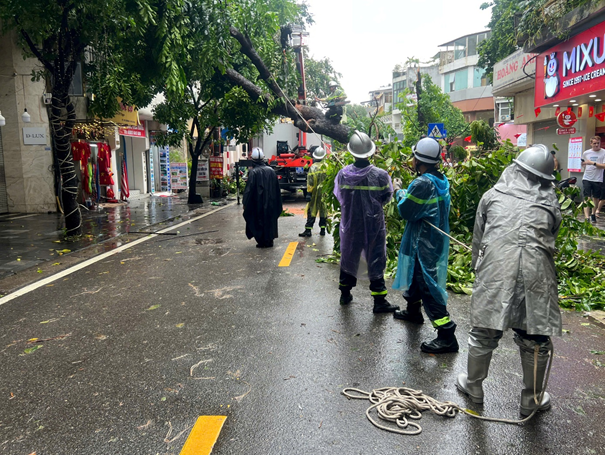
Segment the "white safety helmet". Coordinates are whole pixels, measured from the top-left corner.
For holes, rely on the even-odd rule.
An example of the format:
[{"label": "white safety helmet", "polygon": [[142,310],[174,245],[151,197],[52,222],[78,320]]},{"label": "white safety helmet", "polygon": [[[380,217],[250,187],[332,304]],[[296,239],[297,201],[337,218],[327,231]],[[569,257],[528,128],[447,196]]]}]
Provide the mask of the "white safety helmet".
[{"label": "white safety helmet", "polygon": [[348,151],[355,157],[363,159],[368,158],[374,154],[376,148],[374,143],[367,134],[356,130],[351,137],[347,146]]},{"label": "white safety helmet", "polygon": [[315,149],[312,155],[313,158],[317,160],[322,160],[326,155],[326,151],[321,147],[319,147]]},{"label": "white safety helmet", "polygon": [[438,164],[441,160],[441,146],[435,139],[427,137],[422,139],[414,146],[412,148],[413,153],[416,160],[426,164]]},{"label": "white safety helmet", "polygon": [[263,160],[264,158],[264,154],[261,148],[257,147],[254,147],[252,150],[251,155],[251,159],[254,160]]},{"label": "white safety helmet", "polygon": [[331,80],[328,85],[330,88],[334,87],[338,87],[339,84],[336,81],[332,80]]},{"label": "white safety helmet", "polygon": [[541,144],[534,144],[521,153],[514,161],[518,165],[535,175],[546,180],[554,180],[555,178],[552,174],[554,167],[554,161],[553,156],[545,145]]}]

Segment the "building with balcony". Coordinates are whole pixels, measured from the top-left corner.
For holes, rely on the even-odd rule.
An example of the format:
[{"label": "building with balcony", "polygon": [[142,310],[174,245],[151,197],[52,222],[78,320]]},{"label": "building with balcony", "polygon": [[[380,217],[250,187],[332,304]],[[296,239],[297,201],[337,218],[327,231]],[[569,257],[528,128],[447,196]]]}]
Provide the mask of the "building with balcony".
[{"label": "building with balcony", "polygon": [[428,74],[436,85],[440,85],[440,80],[439,63],[435,63],[430,65],[409,65],[405,68],[398,64],[392,72],[392,94],[393,105],[391,126],[396,133],[399,139],[402,140],[403,136],[401,120],[401,110],[397,107],[401,103],[408,103],[411,101],[416,101],[415,86],[419,71],[421,75]]},{"label": "building with balcony", "polygon": [[[448,94],[454,106],[460,109],[463,113],[466,121],[483,120],[493,125],[495,121],[494,109],[495,105],[492,93],[492,87],[488,82],[485,70],[478,66],[478,45],[492,34],[488,29],[481,32],[465,35],[440,45],[442,49],[439,54],[439,72],[441,76],[441,87],[443,92]],[[507,104],[507,100],[501,103]]]}]

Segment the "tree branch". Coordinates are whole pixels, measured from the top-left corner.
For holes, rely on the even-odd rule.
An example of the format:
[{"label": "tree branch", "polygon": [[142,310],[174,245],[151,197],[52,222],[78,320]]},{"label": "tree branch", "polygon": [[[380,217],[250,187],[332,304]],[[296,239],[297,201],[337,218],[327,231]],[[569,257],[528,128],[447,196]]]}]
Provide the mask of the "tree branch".
[{"label": "tree branch", "polygon": [[50,73],[53,74],[54,72],[54,66],[50,62],[46,60],[31,39],[28,33],[22,28],[20,30],[21,35],[22,35],[31,51]]},{"label": "tree branch", "polygon": [[266,82],[275,96],[287,98],[287,95],[283,93],[273,78],[269,70],[254,48],[252,43],[248,37],[243,35],[239,30],[232,26],[230,28],[230,33],[240,44],[242,53],[250,59],[259,72],[260,77]]}]

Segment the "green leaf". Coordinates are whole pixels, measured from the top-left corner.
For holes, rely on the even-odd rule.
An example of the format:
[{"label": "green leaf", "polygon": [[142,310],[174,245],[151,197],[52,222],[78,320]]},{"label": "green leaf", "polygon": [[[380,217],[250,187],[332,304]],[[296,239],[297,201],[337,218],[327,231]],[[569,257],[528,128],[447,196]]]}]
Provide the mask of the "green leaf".
[{"label": "green leaf", "polygon": [[159,304],[155,304],[157,305],[154,305],[148,308],[146,311],[150,311],[155,310],[161,307],[161,305]]},{"label": "green leaf", "polygon": [[25,354],[30,354],[34,352],[43,347],[43,345],[39,344],[37,344],[29,348],[26,348],[24,351]]}]

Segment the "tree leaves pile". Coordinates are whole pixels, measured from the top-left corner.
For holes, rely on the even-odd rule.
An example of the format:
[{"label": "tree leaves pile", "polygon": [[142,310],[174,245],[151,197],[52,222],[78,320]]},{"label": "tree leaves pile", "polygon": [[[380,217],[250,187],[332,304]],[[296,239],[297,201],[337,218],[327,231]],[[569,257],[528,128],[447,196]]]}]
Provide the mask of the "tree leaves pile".
[{"label": "tree leaves pile", "polygon": [[[557,189],[562,208],[563,222],[556,242],[557,254],[555,259],[559,282],[559,297],[561,306],[586,311],[605,308],[605,256],[591,251],[578,250],[578,245],[590,241],[605,241],[605,233],[586,221],[579,221],[583,205],[575,202],[580,197],[579,188],[568,188],[561,191]],[[451,167],[442,169],[450,181],[451,206],[450,223],[450,234],[465,245],[471,246],[476,211],[480,200],[484,193],[495,185],[503,171],[520,152],[508,141],[497,150],[487,152]],[[340,207],[333,193],[335,177],[341,168],[353,162],[353,157],[347,153],[336,152],[328,156],[322,163],[327,176],[322,187],[330,212],[329,227],[335,238],[334,255],[322,259],[317,262],[337,262],[340,243],[338,230],[340,219]],[[392,178],[402,178],[404,188],[416,177],[411,165],[412,151],[400,142],[396,141],[386,144],[377,143],[377,152],[371,160],[374,165],[387,171]],[[447,285],[455,293],[471,294],[475,275],[471,267],[471,252],[451,240]],[[393,277],[397,267],[398,253],[405,223],[398,214],[396,201],[392,200],[385,207],[385,214],[387,233],[387,259],[386,276]]]}]

